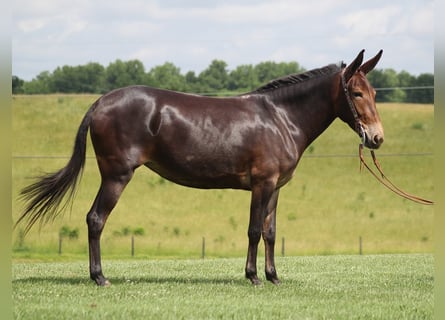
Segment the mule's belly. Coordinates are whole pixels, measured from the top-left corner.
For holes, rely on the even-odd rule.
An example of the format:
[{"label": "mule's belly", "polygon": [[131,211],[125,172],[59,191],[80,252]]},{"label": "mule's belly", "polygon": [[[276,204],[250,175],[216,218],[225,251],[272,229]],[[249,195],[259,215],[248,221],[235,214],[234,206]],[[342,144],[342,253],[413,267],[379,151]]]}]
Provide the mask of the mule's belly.
[{"label": "mule's belly", "polygon": [[157,163],[149,162],[144,165],[149,168],[164,178],[172,182],[188,187],[203,189],[222,189],[226,188],[250,190],[251,184],[250,173],[246,172],[232,173],[222,171],[214,167],[212,169],[210,164],[193,166],[193,168],[182,165],[177,165],[171,166],[164,164],[160,165]]}]

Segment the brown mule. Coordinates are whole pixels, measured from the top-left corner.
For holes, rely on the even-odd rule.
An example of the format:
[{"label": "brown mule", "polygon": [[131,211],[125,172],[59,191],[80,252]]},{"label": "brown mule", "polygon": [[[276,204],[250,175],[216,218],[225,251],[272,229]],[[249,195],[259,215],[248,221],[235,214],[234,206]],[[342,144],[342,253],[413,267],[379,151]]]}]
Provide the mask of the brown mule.
[{"label": "brown mule", "polygon": [[[276,209],[280,188],[289,181],[305,149],[338,117],[344,121],[359,134],[367,147],[374,149],[380,147],[384,137],[383,130],[375,103],[375,92],[365,75],[373,69],[381,57],[382,51],[363,65],[363,49],[349,66],[331,65],[299,74],[294,74],[275,80],[256,90],[239,96],[226,98],[215,98],[181,93],[141,86],[132,86],[114,90],[100,97],[91,107],[82,120],[75,141],[73,154],[67,165],[58,172],[41,177],[37,182],[23,189],[22,194],[28,202],[26,209],[17,222],[27,220],[26,232],[37,221],[46,222],[55,217],[73,197],[77,181],[85,162],[86,137],[89,128],[101,176],[101,185],[87,217],[90,264],[90,277],[99,285],[110,284],[102,272],[100,246],[100,237],[107,219],[137,167],[144,165],[170,181],[189,187],[209,189],[214,188],[229,188],[251,190],[250,222],[248,229],[249,240],[245,275],[254,284],[259,284],[256,265],[258,244],[262,236],[265,243],[265,271],[267,280],[279,284],[274,261],[274,249],[276,229]],[[348,100],[353,101],[354,109],[349,108]]]}]

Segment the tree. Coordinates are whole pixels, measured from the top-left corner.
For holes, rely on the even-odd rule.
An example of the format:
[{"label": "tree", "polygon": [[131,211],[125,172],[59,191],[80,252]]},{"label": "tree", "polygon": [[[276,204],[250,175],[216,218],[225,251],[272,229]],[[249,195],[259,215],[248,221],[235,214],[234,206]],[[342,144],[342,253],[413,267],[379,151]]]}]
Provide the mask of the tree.
[{"label": "tree", "polygon": [[413,100],[415,100],[412,102],[421,103],[434,103],[434,74],[424,73],[418,76],[415,81],[415,86],[420,87],[430,87],[420,90],[415,90],[415,96]]},{"label": "tree", "polygon": [[119,59],[114,62],[109,64],[105,71],[105,84],[107,91],[117,88],[133,85],[142,84],[146,79],[144,67],[142,63],[138,60],[132,60],[125,62]]},{"label": "tree", "polygon": [[434,103],[434,88],[427,88],[423,89],[420,87],[430,87],[434,86],[434,74],[422,74],[417,77],[410,75],[407,71],[402,71],[398,74],[393,69],[377,70],[379,69],[369,72],[368,79],[375,89],[376,87],[378,91],[376,98],[376,102],[399,102],[422,103]]},{"label": "tree", "polygon": [[389,69],[381,70],[375,69],[369,73],[368,79],[374,88],[380,89],[377,94],[376,99],[377,102],[402,102],[406,100],[406,92],[400,88],[400,84],[399,79],[397,73],[394,69]]},{"label": "tree", "polygon": [[[57,67],[53,72],[43,71],[35,78],[30,81],[25,81],[16,76],[12,76],[12,93],[43,94],[59,92],[66,93],[104,93],[113,89],[130,85],[143,84],[172,90],[215,95],[228,90],[234,92],[248,92],[277,78],[296,73],[300,73],[306,71],[296,62],[284,62],[278,63],[271,61],[262,62],[256,65],[247,64],[238,66],[230,72],[227,71],[227,64],[221,60],[213,60],[208,67],[197,76],[194,71],[188,71],[185,75],[181,74],[180,69],[170,62],[166,62],[162,65],[155,66],[146,74],[143,63],[138,60],[123,61],[118,59],[106,68],[99,64],[92,62],[85,65]],[[379,91],[376,98],[377,102],[397,102],[434,103],[434,75],[427,73],[421,74],[417,77],[412,75],[405,71],[398,73],[394,69],[374,70],[368,74],[368,81]]]},{"label": "tree", "polygon": [[23,86],[25,95],[26,94],[43,94],[52,93],[50,86],[51,86],[51,76],[50,72],[46,71],[42,71],[36,78],[33,79],[29,82],[25,82]]},{"label": "tree", "polygon": [[255,67],[255,72],[257,76],[258,82],[261,85],[265,84],[272,80],[291,74],[296,73],[300,73],[306,70],[302,69],[297,62],[283,63],[278,63],[271,61],[268,61],[259,63]]},{"label": "tree", "polygon": [[227,89],[237,91],[250,91],[254,89],[259,86],[256,74],[253,65],[240,65],[234,70],[230,72],[228,82]]},{"label": "tree", "polygon": [[199,78],[200,88],[202,91],[202,93],[215,93],[219,91],[227,89],[228,76],[227,69],[226,71],[227,65],[225,61],[219,60],[213,60],[207,69],[206,69],[199,74]]},{"label": "tree", "polygon": [[97,63],[90,63],[86,65],[76,66],[75,67],[69,66],[58,67],[53,73],[51,79],[51,88],[53,92],[72,93],[94,93],[103,91],[103,85],[104,67]]},{"label": "tree", "polygon": [[12,78],[12,94],[15,94],[24,93],[24,89],[23,86],[25,82],[25,81],[16,76],[13,75]]},{"label": "tree", "polygon": [[[398,75],[398,77],[399,87],[404,88],[408,88],[414,86],[415,77],[405,71],[401,71]],[[403,89],[401,90],[405,90],[405,96],[404,101],[409,102],[413,100],[413,95],[415,92],[415,90]]]},{"label": "tree", "polygon": [[106,91],[105,86],[105,68],[101,65],[93,62],[79,68],[79,72],[80,72],[84,75],[79,78],[85,83],[79,85],[81,92],[94,93],[103,93]]},{"label": "tree", "polygon": [[185,82],[186,86],[185,91],[190,92],[198,93],[202,91],[199,88],[199,79],[196,75],[194,71],[188,71],[185,76]]},{"label": "tree", "polygon": [[152,68],[148,74],[147,81],[149,85],[160,88],[179,91],[183,91],[186,89],[186,85],[184,76],[180,74],[180,69],[170,62],[167,62],[162,65]]},{"label": "tree", "polygon": [[77,67],[74,67],[65,65],[61,68],[59,67],[53,72],[51,82],[51,88],[53,92],[70,93],[74,93],[79,92],[79,87],[80,79],[81,75]]}]

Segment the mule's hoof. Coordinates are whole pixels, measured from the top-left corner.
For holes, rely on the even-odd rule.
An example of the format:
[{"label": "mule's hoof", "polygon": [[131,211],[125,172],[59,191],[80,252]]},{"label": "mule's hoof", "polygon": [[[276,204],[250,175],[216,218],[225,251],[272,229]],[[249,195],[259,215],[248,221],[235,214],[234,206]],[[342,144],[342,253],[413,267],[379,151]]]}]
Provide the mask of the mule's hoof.
[{"label": "mule's hoof", "polygon": [[262,283],[258,278],[258,276],[257,278],[256,276],[248,279],[251,281],[252,285],[257,286],[261,285]]},{"label": "mule's hoof", "polygon": [[278,278],[275,278],[271,279],[267,279],[275,285],[280,285],[281,283],[279,279]]},{"label": "mule's hoof", "polygon": [[95,279],[94,280],[98,286],[101,286],[106,287],[111,286],[111,282],[107,279],[103,277],[99,277]]},{"label": "mule's hoof", "polygon": [[279,285],[280,283],[280,281],[277,276],[277,274],[274,270],[274,272],[269,272],[271,273],[266,272],[266,279],[271,282],[275,285]]}]

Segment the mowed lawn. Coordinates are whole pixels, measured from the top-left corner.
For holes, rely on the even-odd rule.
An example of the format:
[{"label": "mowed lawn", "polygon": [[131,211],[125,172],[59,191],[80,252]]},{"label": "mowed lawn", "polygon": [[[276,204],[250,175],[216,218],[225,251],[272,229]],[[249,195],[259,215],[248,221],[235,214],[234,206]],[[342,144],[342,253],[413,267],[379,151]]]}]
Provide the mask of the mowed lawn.
[{"label": "mowed lawn", "polygon": [[[423,206],[398,197],[382,186],[367,172],[359,172],[358,148],[359,138],[342,121],[336,120],[306,151],[296,170],[293,180],[281,190],[277,216],[277,252],[281,252],[281,242],[285,238],[285,255],[342,254],[354,254],[358,252],[361,237],[363,253],[430,253],[433,249],[433,206]],[[105,257],[128,257],[131,253],[131,231],[138,229],[143,233],[135,237],[135,257],[201,257],[202,238],[206,239],[206,255],[214,257],[243,257],[246,253],[250,194],[244,191],[232,190],[200,190],[187,188],[170,183],[143,167],[138,169],[107,222],[102,239],[102,249]],[[12,167],[13,207],[13,221],[17,219],[24,205],[18,198],[19,190],[33,181],[30,177],[57,170],[66,164],[72,150],[75,133],[85,112],[98,96],[78,95],[50,95],[46,96],[14,96],[12,105],[13,153]],[[379,109],[385,130],[385,143],[376,153],[387,175],[404,190],[427,198],[433,198],[433,105],[379,104]],[[23,226],[18,226],[13,233],[13,257],[19,259],[44,259],[85,258],[87,254],[87,234],[85,218],[99,186],[100,180],[92,148],[89,143],[85,171],[72,207],[60,217],[40,229],[36,226],[24,239],[22,235]],[[58,256],[59,232],[64,226],[77,231],[78,238],[64,239],[62,256]]]},{"label": "mowed lawn", "polygon": [[277,286],[267,283],[254,288],[243,276],[244,258],[221,259],[167,260],[105,260],[104,268],[112,283],[110,287],[98,287],[88,278],[86,261],[78,262],[31,262],[14,263],[12,272],[13,300],[13,314],[16,319],[175,319],[433,319],[434,260],[432,254],[409,254],[389,255],[347,256],[343,255],[277,258],[277,267],[283,284]]}]

